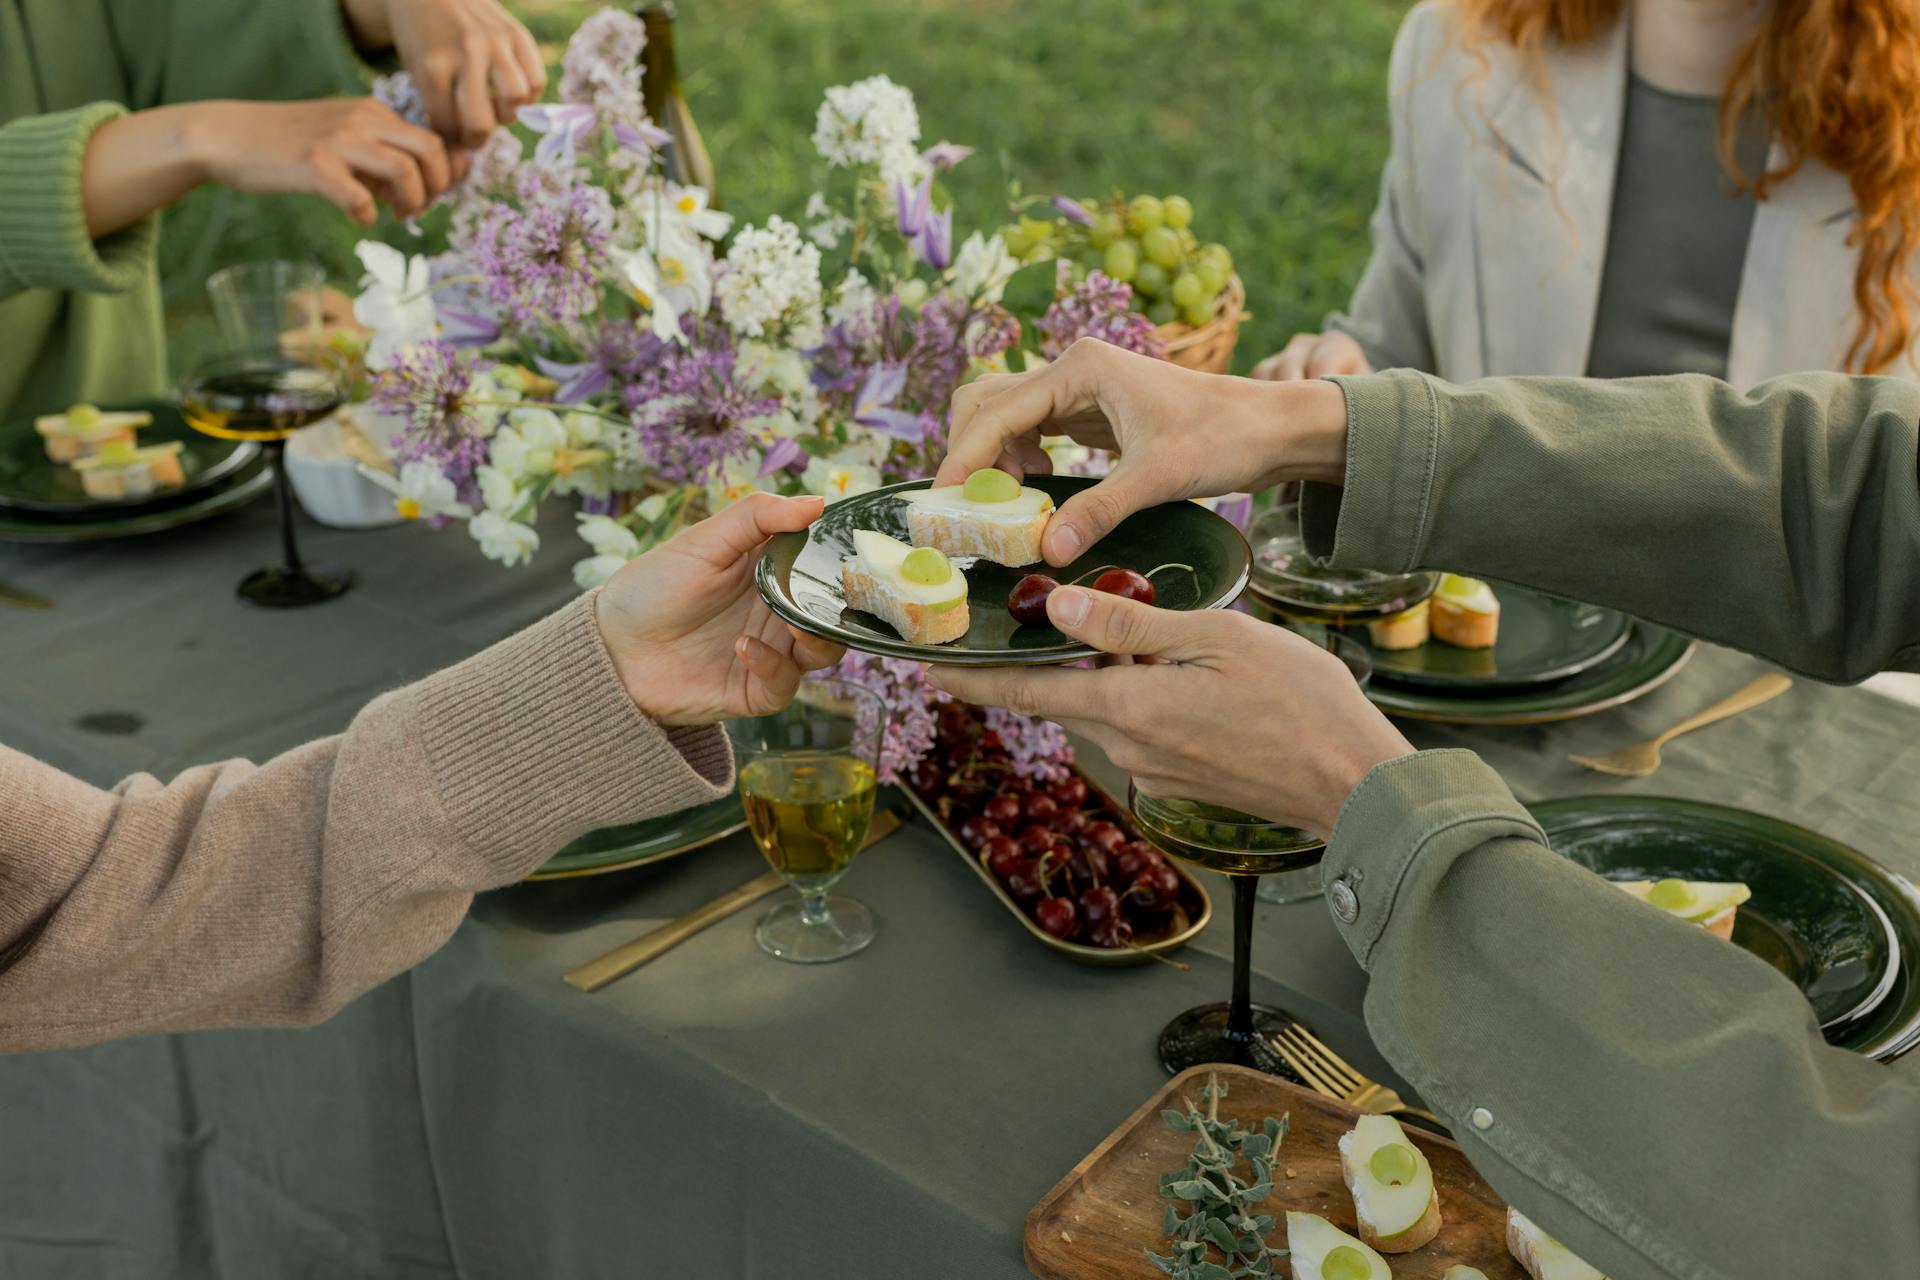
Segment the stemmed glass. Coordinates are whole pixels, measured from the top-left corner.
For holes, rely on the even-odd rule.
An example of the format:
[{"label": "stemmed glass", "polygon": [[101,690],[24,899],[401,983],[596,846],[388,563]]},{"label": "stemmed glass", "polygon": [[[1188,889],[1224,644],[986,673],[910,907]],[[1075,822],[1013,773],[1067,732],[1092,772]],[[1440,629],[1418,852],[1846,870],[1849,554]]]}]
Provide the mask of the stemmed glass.
[{"label": "stemmed glass", "polygon": [[763,950],[781,959],[802,963],[828,962],[857,953],[872,941],[875,928],[870,910],[858,901],[828,894],[865,842],[875,802],[880,747],[888,717],[884,701],[870,689],[832,677],[808,677],[787,709],[774,714],[727,723],[737,762],[739,787],[752,835],[772,868],[798,891],[798,898],[777,906],[760,920],[754,937]]},{"label": "stemmed glass", "polygon": [[[1292,1077],[1271,1041],[1291,1020],[1284,1012],[1250,1001],[1251,938],[1258,884],[1262,876],[1316,874],[1325,850],[1324,840],[1303,828],[1188,799],[1148,796],[1130,782],[1128,800],[1133,815],[1147,839],[1171,857],[1226,875],[1232,885],[1234,941],[1233,977],[1230,1001],[1197,1006],[1175,1017],[1162,1031],[1157,1044],[1163,1066],[1172,1075],[1203,1063],[1230,1062]],[[1363,648],[1348,637],[1332,637],[1328,643],[1359,683],[1369,674]]]},{"label": "stemmed glass", "polygon": [[215,437],[265,442],[273,467],[284,564],[255,570],[238,585],[239,596],[263,607],[294,607],[332,599],[352,587],[355,577],[348,569],[304,563],[298,549],[285,456],[285,442],[294,432],[328,416],[345,401],[344,389],[337,369],[328,363],[320,339],[322,270],[315,264],[276,261],[237,265],[216,273],[206,282],[227,351],[193,369],[181,394],[183,415],[196,430]]}]

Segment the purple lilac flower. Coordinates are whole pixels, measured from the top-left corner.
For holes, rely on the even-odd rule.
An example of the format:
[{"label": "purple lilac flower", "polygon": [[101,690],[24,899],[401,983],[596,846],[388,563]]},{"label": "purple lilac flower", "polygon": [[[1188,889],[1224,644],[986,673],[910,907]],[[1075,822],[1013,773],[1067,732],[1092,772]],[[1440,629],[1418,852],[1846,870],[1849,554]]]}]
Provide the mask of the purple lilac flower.
[{"label": "purple lilac flower", "polygon": [[426,460],[435,464],[453,481],[461,501],[477,506],[479,493],[472,474],[487,458],[487,437],[498,420],[501,408],[472,402],[473,378],[487,366],[466,356],[445,340],[434,339],[414,345],[381,374],[374,390],[374,401],[382,411],[405,418],[405,423],[391,441],[400,461]]},{"label": "purple lilac flower", "polygon": [[1067,220],[1084,226],[1090,226],[1094,220],[1092,214],[1080,203],[1063,195],[1054,195],[1050,204],[1064,215]]},{"label": "purple lilac flower", "polygon": [[779,397],[757,397],[735,379],[735,351],[720,336],[698,345],[668,351],[651,376],[630,390],[634,398],[633,422],[636,442],[643,457],[671,482],[704,484],[713,479],[722,463],[751,449],[753,440],[741,423],[779,411]]},{"label": "purple lilac flower", "polygon": [[1075,758],[1073,748],[1064,731],[1054,722],[1025,716],[998,707],[985,707],[985,727],[999,735],[1002,743],[1009,753],[1014,771],[1020,777],[1052,782],[1063,779]]},{"label": "purple lilac flower", "polygon": [[588,184],[555,185],[536,166],[522,166],[515,179],[516,203],[490,201],[477,216],[464,250],[473,267],[486,277],[488,296],[514,326],[525,330],[572,324],[596,309],[600,298],[599,281],[612,228],[612,207],[606,191]]},{"label": "purple lilac flower", "polygon": [[933,707],[949,699],[926,683],[923,669],[918,663],[849,651],[832,674],[877,693],[891,714],[882,738],[877,765],[878,780],[884,785],[902,781],[920,759],[934,747],[937,729]]},{"label": "purple lilac flower", "polygon": [[559,95],[564,102],[593,105],[610,92],[618,96],[638,98],[640,75],[639,57],[647,41],[643,22],[628,12],[609,6],[584,19],[569,41],[563,56]]},{"label": "purple lilac flower", "polygon": [[402,71],[395,74],[375,77],[370,95],[408,123],[421,128],[431,128],[424,101],[408,72]]},{"label": "purple lilac flower", "polygon": [[[1057,358],[1077,339],[1088,336],[1122,348],[1161,359],[1165,351],[1148,317],[1130,309],[1132,289],[1096,269],[1088,272],[1084,280],[1065,295],[1057,299],[1038,323],[1041,354],[1050,359]],[[1068,268],[1064,260],[1060,265],[1063,279]]]}]

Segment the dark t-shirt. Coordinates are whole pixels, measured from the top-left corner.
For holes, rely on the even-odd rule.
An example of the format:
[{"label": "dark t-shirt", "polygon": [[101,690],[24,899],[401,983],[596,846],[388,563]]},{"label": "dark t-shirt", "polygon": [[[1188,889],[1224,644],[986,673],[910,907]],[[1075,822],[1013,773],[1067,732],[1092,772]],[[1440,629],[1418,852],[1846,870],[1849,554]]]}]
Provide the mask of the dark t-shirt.
[{"label": "dark t-shirt", "polygon": [[[1717,159],[1718,99],[1668,93],[1633,76],[1628,86],[1606,252],[1587,373],[1600,378],[1695,372],[1724,378],[1733,318],[1755,205],[1752,195],[1738,192]],[[1768,139],[1762,122],[1749,118],[1736,141],[1736,157],[1747,175],[1759,174],[1767,159]]]}]

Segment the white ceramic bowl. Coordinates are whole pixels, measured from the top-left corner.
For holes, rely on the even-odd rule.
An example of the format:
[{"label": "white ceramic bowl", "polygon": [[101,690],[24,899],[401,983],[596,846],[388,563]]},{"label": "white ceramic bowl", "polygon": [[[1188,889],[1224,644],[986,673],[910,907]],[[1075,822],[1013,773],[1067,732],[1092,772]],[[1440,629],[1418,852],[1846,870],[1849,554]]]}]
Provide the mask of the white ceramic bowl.
[{"label": "white ceramic bowl", "polygon": [[[400,522],[393,495],[361,474],[355,459],[345,449],[338,421],[340,416],[357,412],[352,405],[335,416],[293,434],[285,452],[291,485],[302,507],[320,524],[338,528],[353,529],[386,527]],[[385,431],[369,418],[362,415],[363,435],[385,455]]]}]

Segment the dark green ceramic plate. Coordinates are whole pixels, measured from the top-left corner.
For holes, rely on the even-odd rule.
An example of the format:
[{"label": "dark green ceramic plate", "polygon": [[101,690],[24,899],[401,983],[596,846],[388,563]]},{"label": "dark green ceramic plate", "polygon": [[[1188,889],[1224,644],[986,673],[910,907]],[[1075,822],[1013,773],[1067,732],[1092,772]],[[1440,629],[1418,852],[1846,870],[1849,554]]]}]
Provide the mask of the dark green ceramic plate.
[{"label": "dark green ceramic plate", "polygon": [[1572,719],[1624,704],[1657,688],[1677,673],[1696,647],[1691,639],[1642,622],[1631,622],[1625,642],[1604,660],[1577,674],[1548,684],[1517,689],[1483,691],[1395,686],[1377,678],[1367,690],[1370,701],[1391,715],[1437,722],[1491,725],[1525,725]]},{"label": "dark green ceramic plate", "polygon": [[[1627,643],[1632,620],[1620,612],[1500,584],[1494,588],[1501,605],[1497,641],[1490,649],[1469,650],[1434,641],[1414,649],[1394,651],[1368,645],[1376,679],[1405,686],[1461,690],[1490,690],[1529,687],[1564,679],[1595,667]],[[1366,644],[1367,629],[1355,626],[1349,632]]]},{"label": "dark green ceramic plate", "polygon": [[243,506],[271,490],[273,482],[272,468],[263,460],[256,460],[222,483],[171,505],[145,506],[132,510],[108,509],[84,516],[58,516],[0,510],[0,542],[78,542],[129,537],[164,531],[205,520]]},{"label": "dark green ceramic plate", "polygon": [[137,441],[144,446],[180,440],[184,487],[140,498],[105,501],[85,495],[79,473],[69,466],[51,461],[30,419],[0,426],[0,508],[49,516],[76,516],[91,519],[102,515],[178,505],[183,498],[227,481],[261,453],[255,442],[221,440],[198,433],[187,425],[176,405],[161,401],[139,401],[100,407],[151,412],[153,423],[138,430]]},{"label": "dark green ceramic plate", "polygon": [[705,846],[745,828],[746,818],[737,793],[693,809],[642,822],[599,830],[571,843],[528,879],[538,881],[602,874],[662,860]]},{"label": "dark green ceramic plate", "polygon": [[1805,992],[1830,1042],[1882,1060],[1898,1056],[1920,1039],[1920,897],[1906,881],[1858,851],[1803,828],[1748,811],[1688,800],[1633,796],[1594,796],[1530,805],[1557,852],[1609,879],[1741,880],[1754,894],[1736,915],[1733,941],[1780,970]]},{"label": "dark green ceramic plate", "polygon": [[[1117,565],[1143,572],[1171,563],[1193,565],[1194,573],[1172,569],[1154,576],[1157,605],[1176,610],[1219,608],[1231,603],[1246,585],[1251,557],[1246,540],[1232,524],[1195,502],[1168,503],[1131,515],[1085,556],[1061,570],[1038,564],[1012,569],[982,561],[966,568],[970,629],[950,645],[912,645],[876,616],[845,608],[839,565],[851,552],[852,532],[869,528],[906,540],[905,506],[892,495],[931,486],[925,479],[892,485],[832,503],[808,531],[777,536],[758,566],[757,584],[773,610],[795,626],[862,651],[948,665],[976,666],[1056,663],[1093,656],[1096,650],[1070,640],[1054,628],[1018,625],[1005,608],[1010,588],[1028,572],[1047,572],[1064,583],[1101,566]],[[1079,477],[1030,475],[1024,483],[1047,492],[1057,504],[1096,481]]]}]

